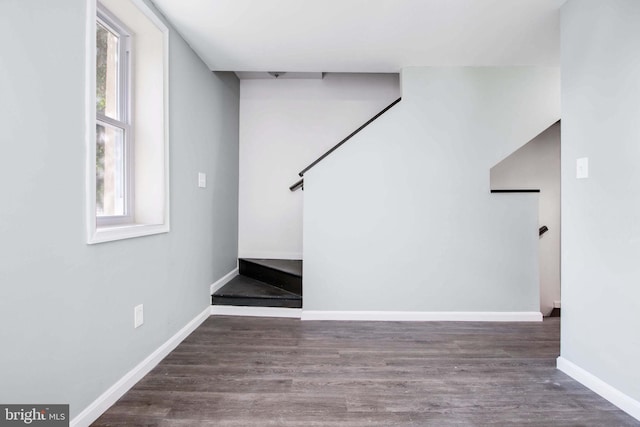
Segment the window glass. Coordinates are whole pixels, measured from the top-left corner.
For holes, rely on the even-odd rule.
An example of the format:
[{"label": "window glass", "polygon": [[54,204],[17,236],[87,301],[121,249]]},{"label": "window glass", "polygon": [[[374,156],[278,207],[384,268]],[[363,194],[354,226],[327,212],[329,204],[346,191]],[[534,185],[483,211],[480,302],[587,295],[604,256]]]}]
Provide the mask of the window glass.
[{"label": "window glass", "polygon": [[98,12],[98,18],[96,22],[96,163],[96,217],[100,225],[115,225],[130,221],[130,194],[131,186],[129,182],[130,176],[128,172],[131,139],[130,128],[125,112],[129,94],[127,94],[129,74],[126,68],[127,58],[127,35],[122,25],[110,12],[103,10]]},{"label": "window glass", "polygon": [[119,61],[120,43],[119,36],[112,31],[104,24],[100,20],[97,22],[96,79],[96,105],[97,113],[115,119],[120,119],[119,96],[120,92],[119,87]]},{"label": "window glass", "polygon": [[124,133],[122,129],[104,124],[99,122],[96,127],[96,216],[119,216],[126,214],[126,178]]}]

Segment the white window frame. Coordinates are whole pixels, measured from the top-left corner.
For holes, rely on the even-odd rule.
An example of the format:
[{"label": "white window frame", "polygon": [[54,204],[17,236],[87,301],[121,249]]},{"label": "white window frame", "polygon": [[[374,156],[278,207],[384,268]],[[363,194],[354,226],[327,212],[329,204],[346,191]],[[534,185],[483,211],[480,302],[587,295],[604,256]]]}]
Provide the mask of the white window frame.
[{"label": "white window frame", "polygon": [[121,21],[98,2],[97,4],[96,21],[101,24],[119,37],[118,68],[118,111],[120,119],[114,119],[96,111],[96,123],[122,130],[124,137],[124,215],[96,216],[97,228],[130,224],[134,224],[134,176],[134,141],[132,129],[131,98],[132,82],[131,66],[132,62],[132,53],[131,32]]},{"label": "white window frame", "polygon": [[[134,217],[119,223],[98,222],[96,212],[96,126],[97,122],[96,101],[96,31],[98,16],[98,7],[97,0],[86,0],[85,79],[85,155],[86,159],[85,200],[85,227],[87,235],[86,239],[87,245],[170,232],[169,123],[169,28],[143,0],[127,0],[159,30],[162,38],[162,112],[163,116],[161,128],[164,136],[162,141],[157,141],[154,157],[160,157],[153,164],[164,172],[160,178],[155,179],[155,184],[161,187],[162,195],[149,208],[148,199],[141,209],[129,210]],[[132,95],[128,105],[130,118],[129,126],[133,127],[135,119],[134,106],[136,102]],[[145,160],[134,158],[133,151],[130,156],[130,165],[133,170],[135,163]],[[129,58],[129,68],[132,75],[136,73],[133,59]],[[138,172],[130,170],[130,185],[134,185],[133,178]],[[129,202],[131,208],[137,204],[133,196]],[[130,129],[130,136],[135,135],[135,129]],[[133,195],[133,187],[129,194]]]}]

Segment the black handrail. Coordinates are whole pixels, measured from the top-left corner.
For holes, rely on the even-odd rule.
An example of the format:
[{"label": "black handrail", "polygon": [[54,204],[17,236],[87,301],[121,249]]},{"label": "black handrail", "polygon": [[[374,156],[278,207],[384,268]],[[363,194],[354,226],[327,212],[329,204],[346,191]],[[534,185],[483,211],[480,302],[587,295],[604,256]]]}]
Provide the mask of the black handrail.
[{"label": "black handrail", "polygon": [[540,193],[540,189],[493,189],[489,191],[492,193]]},{"label": "black handrail", "polygon": [[400,102],[402,98],[399,98],[393,102],[357,129],[337,144],[322,155],[299,173],[300,178],[309,170],[325,158],[342,145],[370,124],[387,111]]},{"label": "black handrail", "polygon": [[299,189],[305,190],[304,189],[304,180],[302,179],[296,182],[296,183],[289,187],[290,191],[294,192],[295,191]]},{"label": "black handrail", "polygon": [[547,226],[543,226],[539,228],[539,236],[541,236],[549,230]]}]

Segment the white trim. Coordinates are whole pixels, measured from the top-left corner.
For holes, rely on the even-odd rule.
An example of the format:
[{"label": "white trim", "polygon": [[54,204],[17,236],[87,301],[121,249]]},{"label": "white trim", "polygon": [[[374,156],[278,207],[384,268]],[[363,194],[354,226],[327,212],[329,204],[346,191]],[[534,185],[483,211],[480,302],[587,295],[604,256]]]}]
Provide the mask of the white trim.
[{"label": "white trim", "polygon": [[169,131],[170,121],[170,109],[169,105],[170,89],[169,84],[170,74],[170,52],[169,48],[170,42],[170,32],[169,28],[144,1],[140,0],[133,0],[138,6],[147,16],[160,29],[163,34],[164,51],[163,66],[163,84],[163,100],[164,104],[163,106],[164,146],[164,221],[169,232],[170,228],[170,218],[171,214],[170,193],[171,184],[170,177],[170,135]]},{"label": "white trim", "polygon": [[236,268],[212,284],[210,286],[210,295],[212,295],[239,274],[239,270],[236,266]]},{"label": "white trim", "polygon": [[131,224],[127,225],[96,228],[87,243],[90,244],[95,244],[105,242],[139,237],[157,234],[166,233],[170,231],[169,224]]},{"label": "white trim", "polygon": [[97,7],[96,0],[86,0],[86,21],[85,50],[86,54],[85,61],[85,157],[86,164],[85,169],[86,174],[85,183],[86,210],[85,215],[87,239],[90,243],[96,230],[96,209],[95,190],[96,186],[95,153],[95,143],[96,133],[95,129],[96,115],[95,95],[96,89],[96,72],[95,67],[96,59],[96,25]]},{"label": "white trim", "polygon": [[212,305],[210,312],[212,316],[218,315],[233,316],[269,317],[290,318],[300,319],[302,313],[302,309],[290,308],[268,307],[235,306],[234,306]]},{"label": "white trim", "polygon": [[81,427],[88,426],[99,417],[148,373],[164,358],[181,343],[184,339],[207,319],[210,314],[210,309],[208,306],[204,311],[199,314],[173,336],[108,389],[74,418],[70,422],[70,427]]},{"label": "white trim", "polygon": [[269,259],[300,260],[304,259],[301,252],[286,252],[254,251],[239,252],[239,258]]},{"label": "white trim", "polygon": [[553,304],[553,308],[561,308],[561,301],[554,301]]},{"label": "white trim", "polygon": [[561,356],[557,358],[557,368],[575,380],[579,382],[596,393],[636,419],[640,421],[640,402],[619,390],[587,371],[566,359]]},{"label": "white trim", "polygon": [[464,321],[525,322],[541,322],[543,315],[539,312],[419,312],[397,311],[325,311],[303,310],[301,320],[333,320],[356,321]]}]

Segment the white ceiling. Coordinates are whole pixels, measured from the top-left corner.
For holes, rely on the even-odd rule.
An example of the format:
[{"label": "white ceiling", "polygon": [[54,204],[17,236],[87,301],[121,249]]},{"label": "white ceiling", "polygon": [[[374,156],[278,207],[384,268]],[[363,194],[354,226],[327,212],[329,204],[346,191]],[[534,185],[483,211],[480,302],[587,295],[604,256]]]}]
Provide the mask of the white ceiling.
[{"label": "white ceiling", "polygon": [[530,65],[557,66],[559,62],[559,9],[564,0],[175,0],[153,0],[212,71],[360,72],[396,72],[408,66],[461,65],[491,66],[510,65]]}]

